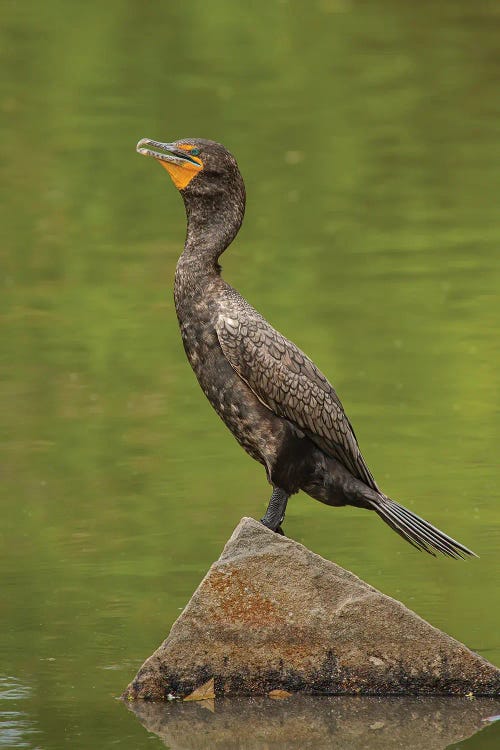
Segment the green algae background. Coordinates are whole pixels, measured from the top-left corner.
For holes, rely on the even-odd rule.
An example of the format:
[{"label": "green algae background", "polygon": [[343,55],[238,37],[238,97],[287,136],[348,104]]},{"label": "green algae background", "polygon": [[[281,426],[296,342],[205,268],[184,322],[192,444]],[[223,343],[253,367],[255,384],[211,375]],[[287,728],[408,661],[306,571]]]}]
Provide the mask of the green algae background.
[{"label": "green algae background", "polygon": [[[162,168],[134,153],[137,139],[200,136],[222,141],[237,156],[248,190],[247,216],[242,231],[223,260],[224,274],[271,322],[309,354],[334,383],[355,428],[365,458],[384,490],[476,551],[481,560],[459,563],[420,555],[369,512],[327,508],[301,494],[290,501],[285,532],[400,600],[499,666],[500,511],[498,502],[500,269],[499,10],[498,3],[322,0],[315,2],[176,2],[5,0],[0,28],[0,463],[1,623],[0,746],[37,748],[144,747],[152,741],[136,720],[114,701],[147,655],[159,644],[242,515],[261,517],[270,494],[262,468],[243,453],[205,400],[184,357],[173,306],[171,282],[185,232],[183,204]],[[468,748],[493,748],[499,736],[493,727],[466,743]]]}]

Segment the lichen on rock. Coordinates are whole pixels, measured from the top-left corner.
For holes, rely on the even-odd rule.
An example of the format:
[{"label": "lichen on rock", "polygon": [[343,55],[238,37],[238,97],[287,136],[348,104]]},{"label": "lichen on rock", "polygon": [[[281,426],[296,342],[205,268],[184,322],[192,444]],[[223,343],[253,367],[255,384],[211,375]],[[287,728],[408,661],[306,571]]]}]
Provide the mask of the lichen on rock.
[{"label": "lichen on rock", "polygon": [[345,569],[320,557],[295,541],[273,533],[252,519],[244,518],[236,528],[218,560],[211,567],[164,642],[143,665],[122,696],[128,699],[166,700],[169,694],[184,697],[214,677],[215,695],[266,695],[275,689],[313,694],[384,695],[455,695],[500,696],[500,670],[456,640],[432,626],[399,602],[379,592]]}]

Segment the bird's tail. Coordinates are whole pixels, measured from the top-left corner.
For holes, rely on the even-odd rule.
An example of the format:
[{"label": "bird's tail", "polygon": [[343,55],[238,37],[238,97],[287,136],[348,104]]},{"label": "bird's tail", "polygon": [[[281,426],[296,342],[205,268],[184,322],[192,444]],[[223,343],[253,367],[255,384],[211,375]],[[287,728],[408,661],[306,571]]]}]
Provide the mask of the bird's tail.
[{"label": "bird's tail", "polygon": [[383,494],[369,500],[370,505],[387,524],[413,546],[434,556],[436,551],[453,558],[458,559],[468,556],[478,557],[475,553],[403,506]]}]

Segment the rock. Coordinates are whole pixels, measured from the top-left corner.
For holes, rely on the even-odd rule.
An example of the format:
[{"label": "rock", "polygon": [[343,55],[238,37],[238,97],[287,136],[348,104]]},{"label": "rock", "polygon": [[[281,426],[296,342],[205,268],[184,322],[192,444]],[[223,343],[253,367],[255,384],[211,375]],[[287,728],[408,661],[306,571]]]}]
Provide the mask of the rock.
[{"label": "rock", "polygon": [[144,664],[123,695],[127,699],[165,700],[169,695],[186,696],[214,676],[216,695],[265,695],[276,689],[314,694],[417,695],[453,695],[500,696],[500,670],[459,642],[430,625],[399,602],[381,593],[341,567],[318,556],[297,542],[273,533],[252,519],[244,518],[233,532],[218,561],[213,564],[164,642]]},{"label": "rock", "polygon": [[[215,712],[201,704],[175,702],[163,703],[135,701],[127,705],[149,732],[155,733],[172,750],[233,750],[238,747],[247,750],[261,750],[266,747],[275,750],[360,750],[365,747],[374,750],[400,750],[405,747],[414,750],[443,750],[488,726],[487,717],[498,712],[499,701],[491,698],[476,699],[440,697],[425,698],[330,697],[296,695],[284,701],[274,701],[268,698],[230,698],[216,701]],[[491,727],[489,733],[491,747],[496,746]]]}]

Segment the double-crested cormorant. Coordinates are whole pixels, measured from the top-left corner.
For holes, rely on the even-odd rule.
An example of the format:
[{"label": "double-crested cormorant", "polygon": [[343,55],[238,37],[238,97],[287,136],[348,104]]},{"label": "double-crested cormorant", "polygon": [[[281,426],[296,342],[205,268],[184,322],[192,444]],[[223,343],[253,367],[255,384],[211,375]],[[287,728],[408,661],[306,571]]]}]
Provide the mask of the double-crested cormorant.
[{"label": "double-crested cormorant", "polygon": [[170,144],[142,138],[137,147],[137,152],[155,158],[168,172],[183,198],[187,216],[187,234],[184,249],[176,268],[174,291],[175,304],[183,342],[188,359],[207,398],[243,448],[265,467],[273,491],[262,523],[280,533],[289,497],[301,490],[328,506],[350,505],[373,510],[394,530],[414,546],[431,554],[437,551],[454,558],[475,553],[382,493],[362,457],[354,432],[334,388],[306,355],[277,331],[234,289],[222,279],[218,259],[235,237],[241,225],[245,209],[245,187],[235,159],[221,144],[208,140],[187,138]]}]

